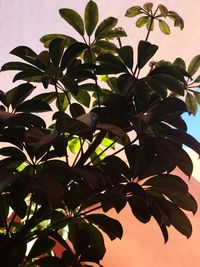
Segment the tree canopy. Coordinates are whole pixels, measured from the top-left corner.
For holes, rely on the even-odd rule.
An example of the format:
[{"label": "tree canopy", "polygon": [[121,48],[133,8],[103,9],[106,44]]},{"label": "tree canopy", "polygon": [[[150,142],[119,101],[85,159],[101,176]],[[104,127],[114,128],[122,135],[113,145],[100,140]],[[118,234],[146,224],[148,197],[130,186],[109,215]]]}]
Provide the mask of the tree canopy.
[{"label": "tree canopy", "polygon": [[[0,155],[0,215],[0,261],[3,266],[43,266],[61,267],[99,266],[106,250],[103,233],[112,240],[123,237],[123,226],[105,213],[114,208],[118,213],[129,204],[134,217],[143,223],[148,223],[151,218],[155,219],[164,238],[164,242],[168,242],[168,228],[172,226],[181,234],[189,238],[192,233],[192,225],[184,211],[197,212],[197,202],[189,192],[187,184],[181,177],[172,173],[177,166],[186,176],[191,177],[193,166],[192,161],[183,146],[187,146],[200,155],[200,143],[193,137],[187,133],[187,125],[181,115],[186,112],[195,115],[200,103],[200,94],[198,90],[200,78],[197,73],[200,66],[200,55],[194,56],[187,67],[183,59],[178,57],[172,62],[161,60],[156,62],[152,60],[159,47],[148,41],[150,33],[158,26],[163,34],[170,34],[169,20],[182,30],[184,26],[183,20],[176,12],[169,10],[163,5],[154,6],[149,2],[141,6],[130,7],[125,14],[128,20],[136,17],[136,27],[146,27],[148,33],[137,45],[123,45],[123,40],[127,35],[124,29],[118,26],[118,18],[108,17],[99,22],[99,11],[96,2],[89,0],[82,15],[66,7],[59,10],[59,15],[79,33],[80,40],[64,34],[47,34],[40,39],[45,49],[38,54],[26,46],[15,47],[10,53],[19,59],[2,65],[1,71],[16,71],[13,81],[23,82],[6,92],[0,91],[0,140],[1,144]],[[43,116],[44,112],[52,117],[51,124],[47,126]],[[56,255],[55,248],[59,243],[62,248],[62,257]],[[42,93],[38,91],[37,84],[42,84],[44,89]],[[34,240],[35,241],[29,252],[26,247]],[[141,74],[142,69],[146,74]]]}]

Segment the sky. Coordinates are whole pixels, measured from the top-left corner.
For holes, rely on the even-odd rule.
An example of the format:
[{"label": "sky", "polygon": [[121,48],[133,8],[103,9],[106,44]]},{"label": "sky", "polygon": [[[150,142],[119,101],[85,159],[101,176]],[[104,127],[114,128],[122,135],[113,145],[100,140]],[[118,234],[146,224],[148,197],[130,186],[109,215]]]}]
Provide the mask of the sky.
[{"label": "sky", "polygon": [[[73,35],[79,38],[71,27],[59,16],[58,11],[61,8],[70,8],[74,9],[82,15],[84,7],[88,1],[86,0],[0,0],[0,66],[11,60],[15,60],[14,56],[8,54],[12,49],[20,45],[27,45],[37,52],[43,51],[43,47],[39,40],[44,34],[53,33],[63,33],[69,35]],[[188,64],[192,57],[200,53],[200,47],[199,42],[200,38],[199,23],[200,0],[153,0],[154,6],[161,3],[167,6],[169,10],[173,10],[179,13],[185,22],[185,28],[181,31],[177,28],[172,27],[171,34],[167,36],[161,33],[158,28],[151,34],[149,41],[154,42],[159,45],[159,49],[154,59],[157,60],[163,59],[172,61],[177,57],[182,57]],[[144,38],[146,31],[145,29],[139,29],[134,26],[135,19],[131,19],[124,16],[127,9],[134,5],[141,5],[147,1],[140,0],[95,0],[99,7],[100,19],[101,20],[109,16],[113,16],[119,18],[118,25],[124,27],[128,34],[128,38],[123,39],[123,44],[129,44],[136,48],[139,40]],[[200,141],[200,112],[195,116],[183,115],[188,124],[188,132]],[[0,89],[6,91],[14,86],[12,83],[13,73],[9,72],[0,73]],[[43,90],[40,86],[37,90]]]}]

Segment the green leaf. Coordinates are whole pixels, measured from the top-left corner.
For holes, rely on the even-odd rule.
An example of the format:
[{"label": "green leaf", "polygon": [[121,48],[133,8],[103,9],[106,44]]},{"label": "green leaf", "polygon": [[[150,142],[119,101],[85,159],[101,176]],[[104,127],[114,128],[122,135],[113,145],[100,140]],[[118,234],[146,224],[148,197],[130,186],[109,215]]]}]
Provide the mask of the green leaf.
[{"label": "green leaf", "polygon": [[165,19],[168,13],[168,10],[164,5],[160,4],[159,3],[158,8],[161,14]]},{"label": "green leaf", "polygon": [[143,16],[138,19],[137,20],[135,24],[136,24],[136,27],[140,28],[144,26],[147,22],[149,18],[148,16]]},{"label": "green leaf", "polygon": [[178,27],[182,30],[184,27],[184,22],[183,20],[176,12],[172,11],[168,11],[168,13],[167,17],[168,17],[174,21],[174,26],[177,27]]},{"label": "green leaf", "polygon": [[34,62],[35,64],[35,59],[37,56],[37,54],[30,48],[26,46],[20,46],[18,47],[17,47],[10,52],[13,55],[17,56],[26,61],[34,65],[35,65]]},{"label": "green leaf", "polygon": [[111,240],[113,240],[117,238],[121,239],[123,234],[123,230],[121,225],[120,222],[103,214],[92,214],[85,217],[85,219],[89,221],[91,223],[96,225],[104,232],[108,235]]},{"label": "green leaf", "polygon": [[168,24],[164,21],[159,19],[159,25],[160,29],[164,34],[169,35],[170,33],[170,28]]},{"label": "green leaf", "polygon": [[133,68],[133,48],[130,46],[125,46],[121,47],[119,50],[118,48],[118,53],[121,58],[126,65],[131,69]]},{"label": "green leaf", "polygon": [[154,55],[158,49],[158,47],[157,45],[153,45],[150,43],[146,41],[140,41],[138,47],[138,48],[137,65],[139,69],[142,69],[145,65]]},{"label": "green leaf", "polygon": [[57,95],[56,92],[53,91],[51,92],[39,94],[32,98],[33,99],[40,100],[45,102],[49,104],[50,104],[55,100]]},{"label": "green leaf", "polygon": [[197,72],[200,66],[200,55],[198,55],[194,57],[189,64],[188,68],[187,72],[188,70],[188,73],[192,76]]},{"label": "green leaf", "polygon": [[37,113],[51,111],[51,107],[46,103],[45,102],[40,100],[32,99],[33,100],[28,100],[18,105],[15,110],[17,112],[39,112]]},{"label": "green leaf", "polygon": [[79,138],[75,138],[77,137],[73,138],[73,139],[68,141],[68,146],[70,150],[73,154],[75,154],[80,150],[81,146]]},{"label": "green leaf", "polygon": [[173,63],[173,66],[184,69],[185,70],[186,70],[186,66],[185,62],[182,58],[178,57],[178,59],[177,57]]},{"label": "green leaf", "polygon": [[153,3],[149,2],[148,2],[144,4],[143,7],[146,11],[150,12],[151,11],[153,7]]},{"label": "green leaf", "polygon": [[67,108],[69,104],[68,98],[67,97],[65,93],[59,93],[57,96],[56,105],[59,111],[65,111]]},{"label": "green leaf", "polygon": [[146,27],[149,32],[149,30],[152,31],[154,30],[154,20],[153,20],[150,18],[149,18],[146,24]]},{"label": "green leaf", "polygon": [[107,18],[100,23],[95,32],[95,39],[102,39],[102,37],[101,36],[110,30],[115,27],[118,21],[119,20],[113,17],[109,17]]},{"label": "green leaf", "polygon": [[96,3],[94,1],[90,0],[86,6],[85,10],[84,15],[85,28],[88,36],[91,36],[98,22],[99,17],[98,12],[98,7]]},{"label": "green leaf", "polygon": [[54,39],[50,42],[49,47],[49,54],[52,61],[55,65],[57,67],[58,67],[64,50],[64,40],[59,38],[55,39]]},{"label": "green leaf", "polygon": [[62,18],[68,22],[80,35],[84,36],[84,24],[82,19],[80,15],[75,11],[71,9],[66,8],[64,9],[60,9],[59,12]]},{"label": "green leaf", "polygon": [[32,259],[42,255],[43,254],[48,251],[52,249],[56,244],[56,242],[52,239],[51,239],[46,236],[42,236],[38,238],[32,247],[27,257],[29,258],[27,259]]},{"label": "green leaf", "polygon": [[194,96],[198,104],[200,105],[200,93],[196,92],[194,92]]},{"label": "green leaf", "polygon": [[101,35],[99,39],[103,39],[103,38],[107,39],[111,39],[116,38],[126,37],[127,35],[123,28],[119,27],[115,28],[114,29],[102,32]]},{"label": "green leaf", "polygon": [[80,103],[89,108],[91,100],[91,98],[90,94],[86,91],[85,90],[83,91],[79,91],[78,95],[73,95],[73,99],[74,98]]},{"label": "green leaf", "polygon": [[197,102],[195,98],[191,93],[187,92],[185,100],[186,106],[187,104],[188,113],[193,115],[197,115],[196,114],[198,110],[198,107]]},{"label": "green leaf", "polygon": [[128,17],[134,17],[138,15],[143,13],[142,10],[143,9],[139,6],[134,6],[130,8],[126,11],[126,12],[125,16]]},{"label": "green leaf", "polygon": [[[101,55],[97,57],[97,61],[98,61],[103,64],[109,64],[110,66],[113,65],[113,69],[115,68],[121,70],[121,72],[127,72],[127,69],[125,65],[120,59],[120,58],[111,54],[101,54]],[[101,68],[101,67],[102,66],[98,67]]]},{"label": "green leaf", "polygon": [[67,47],[76,42],[77,42],[77,40],[69,36],[62,34],[47,34],[40,38],[40,40],[44,45],[47,49],[48,48],[51,41],[58,38],[61,39],[65,40],[64,41],[65,48],[66,47]]}]

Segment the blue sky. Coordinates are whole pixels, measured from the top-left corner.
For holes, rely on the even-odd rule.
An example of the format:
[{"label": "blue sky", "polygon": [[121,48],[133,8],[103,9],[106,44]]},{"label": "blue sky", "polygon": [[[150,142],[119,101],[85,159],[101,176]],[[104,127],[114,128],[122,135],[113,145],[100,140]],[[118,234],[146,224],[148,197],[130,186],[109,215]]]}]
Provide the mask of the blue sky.
[{"label": "blue sky", "polygon": [[200,108],[199,106],[199,110],[198,112],[195,116],[186,114],[187,113],[183,114],[183,118],[186,122],[188,127],[188,133],[192,135],[194,137],[200,142]]}]

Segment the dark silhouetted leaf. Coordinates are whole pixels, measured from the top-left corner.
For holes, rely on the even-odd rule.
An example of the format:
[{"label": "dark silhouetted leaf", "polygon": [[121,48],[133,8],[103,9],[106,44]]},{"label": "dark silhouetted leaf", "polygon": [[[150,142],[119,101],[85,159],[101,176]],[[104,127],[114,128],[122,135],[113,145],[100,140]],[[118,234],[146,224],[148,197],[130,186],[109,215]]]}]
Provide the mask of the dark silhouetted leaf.
[{"label": "dark silhouetted leaf", "polygon": [[123,230],[121,225],[118,221],[103,214],[92,214],[85,217],[88,221],[96,225],[104,232],[109,236],[111,240],[114,240],[116,238],[122,238]]},{"label": "dark silhouetted leaf", "polygon": [[144,184],[144,185],[151,186],[154,188],[159,188],[163,193],[167,192],[171,190],[179,192],[184,194],[187,193],[188,193],[188,187],[186,183],[179,177],[175,175],[169,174],[161,174],[148,179]]},{"label": "dark silhouetted leaf", "polygon": [[155,79],[161,84],[171,91],[179,95],[180,95],[184,96],[185,86],[175,78],[173,76],[166,74],[157,74],[153,76],[154,78]]},{"label": "dark silhouetted leaf", "polygon": [[127,200],[131,208],[133,214],[137,219],[143,223],[146,223],[150,221],[151,215],[148,209],[147,205],[145,201],[146,200],[137,196],[133,196]]},{"label": "dark silhouetted leaf", "polygon": [[133,48],[130,46],[123,46],[125,47],[121,47],[118,51],[118,53],[121,58],[127,66],[131,69],[133,68]]},{"label": "dark silhouetted leaf", "polygon": [[8,105],[12,105],[13,110],[16,106],[22,103],[32,92],[35,88],[32,84],[25,83],[20,85],[8,91],[5,96],[6,97],[6,101]]},{"label": "dark silhouetted leaf", "polygon": [[138,50],[137,65],[139,69],[143,68],[148,61],[152,58],[158,49],[158,47],[157,45],[153,45],[150,43],[146,41],[140,41],[138,46]]},{"label": "dark silhouetted leaf", "polygon": [[175,204],[171,204],[170,206],[172,213],[171,213],[172,215],[171,220],[170,220],[172,225],[176,228],[175,229],[188,238],[191,236],[192,232],[192,226],[190,221],[183,211],[176,206]]},{"label": "dark silhouetted leaf", "polygon": [[35,65],[35,60],[37,56],[37,54],[30,48],[26,46],[20,46],[18,47],[17,47],[10,52],[13,55],[17,56],[26,61],[34,65]]},{"label": "dark silhouetted leaf", "polygon": [[55,39],[54,39],[50,42],[49,47],[49,54],[52,61],[55,65],[55,66],[59,66],[60,61],[64,50],[64,40],[59,38]]},{"label": "dark silhouetted leaf", "polygon": [[34,99],[30,100],[28,100],[22,103],[17,106],[15,111],[18,112],[44,112],[51,111],[51,107],[45,102],[40,100]]},{"label": "dark silhouetted leaf", "polygon": [[174,142],[175,142],[182,145],[183,144],[184,144],[189,147],[193,150],[200,156],[200,144],[195,138],[188,134],[182,131],[174,129],[165,129],[162,133],[162,135],[167,137]]},{"label": "dark silhouetted leaf", "polygon": [[79,34],[83,36],[84,34],[84,24],[82,19],[80,15],[75,11],[71,9],[65,8],[64,9],[60,9],[59,12],[62,18],[68,22]]},{"label": "dark silhouetted leaf", "polygon": [[42,236],[38,238],[32,247],[28,255],[28,259],[32,259],[38,256],[40,256],[54,247],[56,243],[53,239],[51,239],[46,236]]},{"label": "dark silhouetted leaf", "polygon": [[86,49],[87,49],[88,46],[85,44],[80,42],[76,42],[78,43],[75,43],[68,47],[64,53],[63,56],[61,63],[61,69],[63,70],[69,66],[72,61],[76,58]]}]

